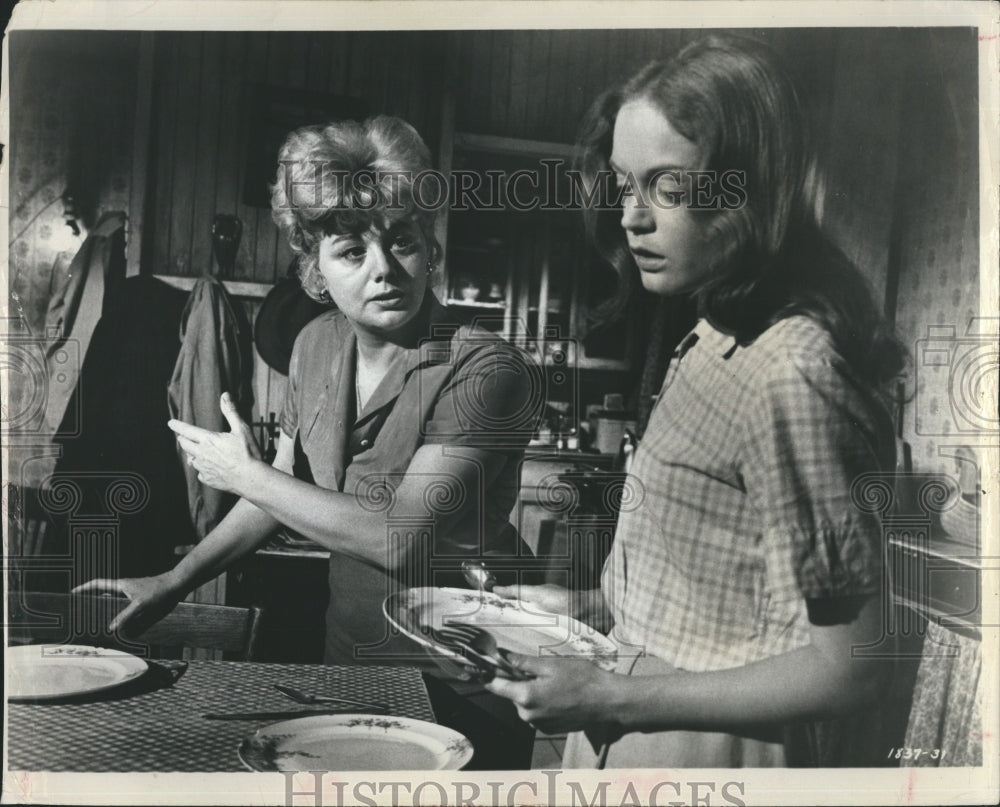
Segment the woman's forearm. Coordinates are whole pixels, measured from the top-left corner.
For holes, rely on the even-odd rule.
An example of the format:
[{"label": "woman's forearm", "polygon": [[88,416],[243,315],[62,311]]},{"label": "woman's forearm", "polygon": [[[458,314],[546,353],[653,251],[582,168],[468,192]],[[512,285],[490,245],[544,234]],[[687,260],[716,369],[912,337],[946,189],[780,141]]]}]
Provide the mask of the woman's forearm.
[{"label": "woman's forearm", "polygon": [[863,598],[849,620],[830,624],[809,623],[809,645],[736,668],[707,672],[681,672],[666,675],[632,676],[609,688],[622,724],[640,730],[657,727],[707,729],[724,729],[728,726],[816,719],[845,713],[872,702],[880,693],[892,666],[885,661],[853,657],[853,647],[875,640],[882,631],[881,599],[874,596]]},{"label": "woman's forearm", "polygon": [[218,525],[167,574],[170,585],[179,591],[186,593],[223,572],[235,561],[252,550],[279,526],[278,521],[249,501],[240,499]]},{"label": "woman's forearm", "polygon": [[455,525],[475,512],[504,461],[503,455],[474,448],[431,445],[419,447],[404,473],[386,479],[392,490],[378,491],[386,497],[366,502],[364,492],[337,492],[297,479],[289,471],[290,462],[273,468],[257,460],[241,463],[233,477],[232,489],[275,519],[332,550],[392,570],[412,558],[410,545],[390,546],[389,529],[397,519],[417,519],[432,522],[438,534],[447,534]]},{"label": "woman's forearm", "polygon": [[231,432],[215,433],[173,420],[169,424],[204,485],[234,493],[269,517],[249,520],[257,525],[248,539],[225,532],[177,570],[181,580],[194,579],[202,568],[216,568],[232,560],[279,522],[332,549],[393,570],[410,558],[410,546],[390,547],[387,527],[392,516],[433,520],[435,529],[448,532],[463,519],[473,516],[507,459],[502,453],[464,446],[425,444],[416,450],[403,473],[379,475],[393,489],[377,491],[387,499],[365,502],[363,492],[339,492],[300,480],[294,476],[294,439],[282,431],[273,467],[258,459],[249,430],[233,411],[223,409],[231,423]]},{"label": "woman's forearm", "polygon": [[391,565],[387,550],[386,513],[381,510],[374,512],[361,506],[354,495],[329,490],[300,480],[289,474],[260,462],[255,462],[247,467],[242,477],[241,491],[243,498],[275,521],[285,525],[332,550],[351,555],[384,567]]},{"label": "woman's forearm", "polygon": [[877,697],[882,678],[879,662],[856,660],[847,664],[857,668],[849,671],[841,665],[831,665],[828,658],[811,645],[741,667],[719,671],[694,673],[679,671],[675,674],[621,677],[615,686],[609,686],[607,710],[610,720],[629,730],[643,731],[673,729],[708,730],[720,731],[761,723],[780,723],[829,717],[860,707]]},{"label": "woman's forearm", "polygon": [[521,718],[549,733],[584,729],[593,725],[613,726],[624,732],[687,730],[733,733],[764,724],[773,725],[842,715],[864,707],[878,697],[892,664],[882,661],[853,658],[852,647],[872,640],[872,631],[879,629],[880,611],[879,599],[871,596],[851,621],[832,625],[809,623],[810,643],[803,647],[735,668],[706,672],[672,671],[667,663],[645,675],[641,667],[632,676],[607,672],[582,659],[516,657],[519,668],[532,674],[531,680],[519,681],[497,678],[488,684],[491,690],[514,701]]}]

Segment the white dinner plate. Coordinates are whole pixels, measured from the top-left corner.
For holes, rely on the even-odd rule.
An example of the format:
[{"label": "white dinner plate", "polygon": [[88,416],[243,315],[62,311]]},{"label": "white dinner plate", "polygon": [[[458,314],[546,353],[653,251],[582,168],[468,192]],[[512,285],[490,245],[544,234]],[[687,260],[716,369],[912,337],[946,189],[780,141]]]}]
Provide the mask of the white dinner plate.
[{"label": "white dinner plate", "polygon": [[10,701],[32,701],[58,699],[88,694],[119,686],[144,674],[148,668],[146,662],[137,657],[118,650],[74,645],[25,645],[8,648],[6,658],[7,670],[7,696]]},{"label": "white dinner plate", "polygon": [[558,615],[541,610],[532,604],[513,599],[506,599],[492,593],[458,588],[427,588],[409,589],[390,596],[384,602],[383,609],[389,621],[405,634],[451,663],[472,673],[477,671],[461,654],[434,639],[429,633],[430,629],[439,629],[448,622],[455,621],[482,626],[494,636],[500,649],[531,656],[553,656],[586,658],[605,670],[615,670],[618,651],[615,644],[597,630],[566,615]]},{"label": "white dinner plate", "polygon": [[238,749],[239,758],[250,770],[290,772],[303,771],[431,770],[458,770],[472,758],[473,748],[469,740],[452,729],[429,722],[401,717],[364,714],[338,714],[304,717],[265,726],[243,740]]}]

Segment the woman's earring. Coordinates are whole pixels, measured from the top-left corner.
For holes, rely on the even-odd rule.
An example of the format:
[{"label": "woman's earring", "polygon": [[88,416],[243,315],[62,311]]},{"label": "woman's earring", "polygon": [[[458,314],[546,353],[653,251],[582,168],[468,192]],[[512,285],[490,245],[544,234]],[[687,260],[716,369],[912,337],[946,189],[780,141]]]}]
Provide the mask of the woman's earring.
[{"label": "woman's earring", "polygon": [[331,297],[327,289],[323,289],[319,294],[319,298],[321,302],[327,303],[331,301]]}]

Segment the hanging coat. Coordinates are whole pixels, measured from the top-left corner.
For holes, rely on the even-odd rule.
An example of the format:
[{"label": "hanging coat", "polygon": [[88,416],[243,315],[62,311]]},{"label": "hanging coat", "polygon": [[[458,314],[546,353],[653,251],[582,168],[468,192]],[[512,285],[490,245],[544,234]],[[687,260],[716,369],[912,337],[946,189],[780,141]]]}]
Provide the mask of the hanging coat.
[{"label": "hanging coat", "polygon": [[[176,440],[166,425],[169,412],[165,393],[179,353],[178,326],[189,295],[147,274],[126,278],[117,289],[107,289],[102,316],[94,329],[80,376],[55,439],[61,454],[54,467],[59,477],[71,479],[80,492],[79,503],[69,514],[46,513],[49,523],[42,554],[50,557],[52,569],[72,555],[78,581],[95,576],[126,577],[155,575],[169,570],[178,562],[174,547],[194,544],[195,533],[187,511],[186,479],[176,458]],[[115,530],[116,564],[96,571],[91,554],[71,544],[69,519],[97,519]],[[148,497],[143,505],[118,514],[108,501],[109,481],[120,475],[141,477],[147,483]],[[50,589],[65,591],[66,579],[61,571],[53,574]]]},{"label": "hanging coat", "polygon": [[[111,290],[125,279],[125,213],[112,212],[103,215],[89,234],[72,260],[64,282],[52,293],[46,313],[46,359],[48,374],[45,420],[49,432],[54,433],[63,421],[70,398],[74,390],[95,329]],[[75,417],[65,427],[76,433],[80,426]]]},{"label": "hanging coat", "polygon": [[[249,324],[241,308],[232,301],[221,282],[214,277],[202,277],[194,286],[181,318],[180,335],[182,344],[168,389],[168,407],[173,418],[216,432],[229,431],[228,424],[220,411],[220,396],[228,391],[243,418],[248,420],[253,400],[251,384],[253,357]],[[197,471],[183,460],[183,453],[178,450],[187,480],[188,501],[191,518],[199,539],[212,530],[236,501],[233,495],[215,490],[199,482]]]}]

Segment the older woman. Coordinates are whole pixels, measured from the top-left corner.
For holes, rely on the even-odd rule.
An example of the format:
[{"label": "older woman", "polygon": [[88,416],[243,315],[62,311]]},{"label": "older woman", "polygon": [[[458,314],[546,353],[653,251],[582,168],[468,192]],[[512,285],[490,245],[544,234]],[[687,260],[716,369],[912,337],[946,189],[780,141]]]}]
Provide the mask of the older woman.
[{"label": "older woman", "polygon": [[[271,466],[261,461],[249,430],[225,395],[220,403],[232,431],[215,434],[175,420],[168,423],[202,482],[241,497],[225,519],[171,571],[154,578],[91,581],[82,588],[117,591],[132,599],[111,627],[156,620],[191,590],[258,546],[281,523],[331,549],[325,661],[331,664],[417,662],[416,646],[391,637],[381,609],[384,598],[401,585],[434,585],[464,557],[518,552],[518,537],[507,519],[517,497],[519,460],[543,404],[537,372],[519,351],[484,331],[455,323],[432,293],[428,282],[441,251],[433,232],[436,210],[421,207],[412,180],[430,167],[429,151],[415,130],[402,120],[379,116],[362,124],[351,122],[304,128],[291,134],[281,150],[272,199],[273,217],[298,256],[303,289],[332,307],[302,330],[293,352],[276,456]],[[530,735],[513,727],[517,739],[530,752]],[[453,699],[437,712],[462,713]],[[531,758],[515,748],[514,759]],[[451,697],[438,687],[438,698]]]},{"label": "older woman", "polygon": [[[640,505],[622,515],[601,585],[623,651],[620,669],[611,674],[581,660],[519,658],[520,666],[537,677],[526,682],[497,679],[489,686],[515,702],[523,718],[546,731],[575,731],[567,745],[565,767],[715,767],[837,763],[833,734],[818,731],[821,718],[861,715],[879,697],[885,666],[851,651],[881,636],[882,549],[880,524],[852,502],[852,485],[861,474],[894,469],[894,434],[882,393],[902,366],[903,352],[885,327],[858,272],[820,233],[809,195],[810,162],[802,113],[791,83],[764,45],[733,38],[711,38],[690,44],[669,61],[652,64],[595,104],[584,140],[590,173],[613,172],[623,192],[613,225],[596,213],[591,222],[607,255],[653,294],[694,294],[703,317],[678,349],[632,466],[633,483],[645,492]],[[504,589],[552,609],[567,608],[567,593],[552,586]]]}]

